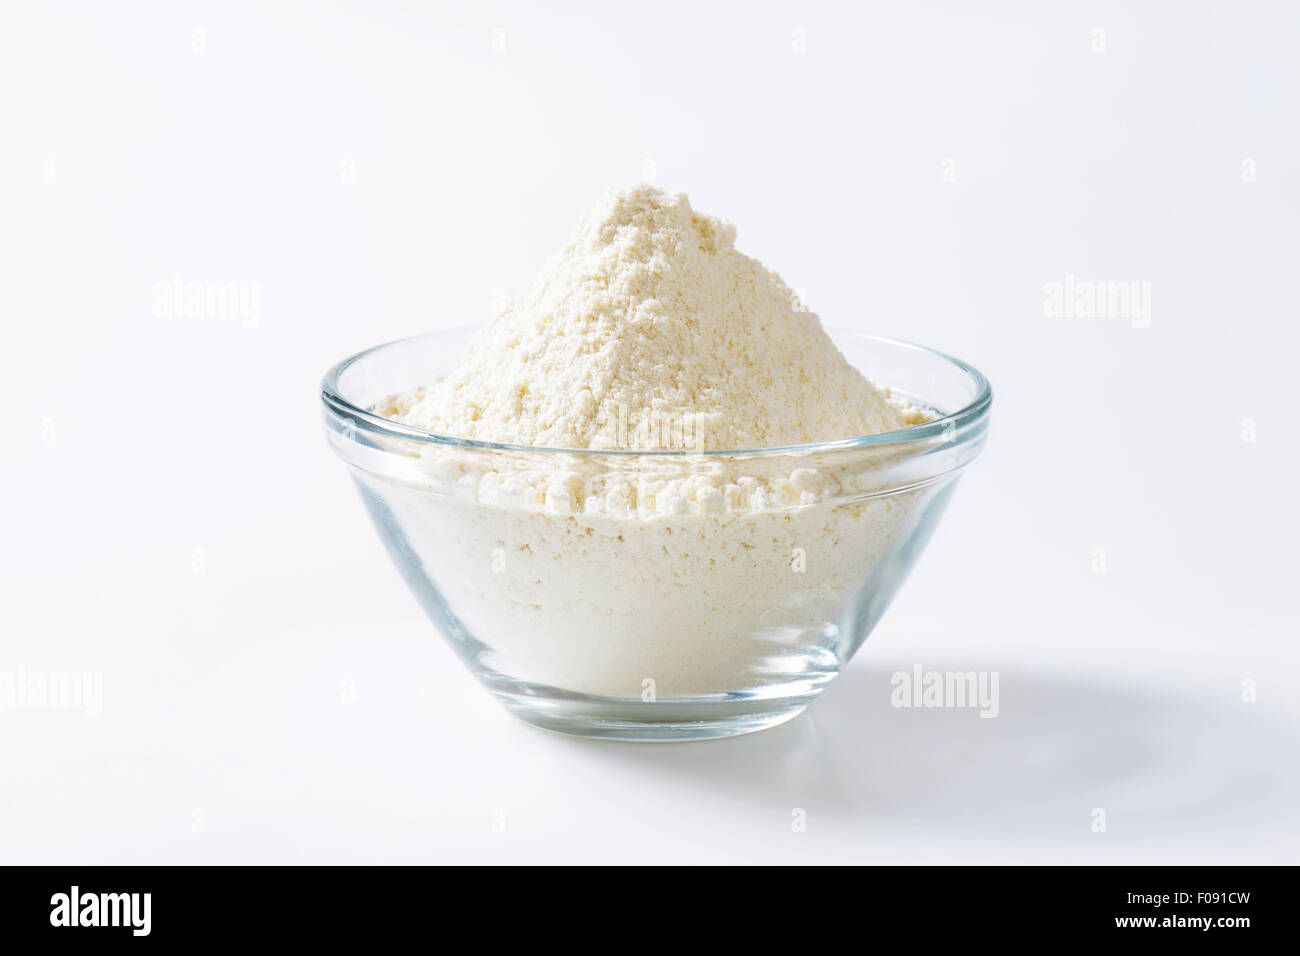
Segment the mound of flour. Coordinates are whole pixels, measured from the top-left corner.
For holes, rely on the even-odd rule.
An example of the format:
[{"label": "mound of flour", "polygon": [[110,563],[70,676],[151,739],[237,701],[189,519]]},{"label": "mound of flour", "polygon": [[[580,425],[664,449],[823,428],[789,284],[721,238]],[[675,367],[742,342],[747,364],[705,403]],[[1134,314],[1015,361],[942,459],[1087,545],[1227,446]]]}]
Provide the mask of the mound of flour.
[{"label": "mound of flour", "polygon": [[[878,615],[895,559],[939,487],[876,494],[882,457],[864,450],[745,456],[602,456],[489,451],[401,441],[386,463],[404,466],[400,477],[356,471],[382,527],[401,529],[400,561],[454,634],[472,635],[473,666],[505,684],[521,681],[622,700],[639,701],[650,681],[660,701],[784,686],[815,686],[850,655]],[[847,438],[900,428],[927,416],[875,387],[846,361],[819,324],[774,272],[734,250],[735,228],[694,211],[685,197],[643,186],[613,194],[584,218],[573,240],[525,292],[475,338],[458,367],[437,383],[390,397],[374,410],[407,424],[459,437],[543,447],[604,450],[751,449]]]},{"label": "mound of flour", "polygon": [[394,400],[387,413],[406,424],[459,437],[537,446],[585,449],[734,449],[770,447],[846,438],[892,430],[918,420],[916,412],[879,390],[845,360],[812,313],[805,310],[778,275],[734,249],[735,226],[694,211],[686,196],[643,185],[613,193],[586,215],[569,245],[471,344],[459,367],[439,382]]}]

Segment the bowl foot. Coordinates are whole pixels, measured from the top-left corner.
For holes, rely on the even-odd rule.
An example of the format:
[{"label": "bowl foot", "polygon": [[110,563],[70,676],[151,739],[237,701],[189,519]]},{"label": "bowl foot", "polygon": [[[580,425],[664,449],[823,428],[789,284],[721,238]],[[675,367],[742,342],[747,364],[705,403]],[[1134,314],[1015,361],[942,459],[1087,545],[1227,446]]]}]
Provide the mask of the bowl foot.
[{"label": "bowl foot", "polygon": [[655,703],[561,700],[499,693],[494,694],[516,717],[529,724],[550,731],[575,736],[639,742],[670,742],[714,739],[752,733],[779,725],[796,717],[808,706],[809,699],[747,700],[701,703],[680,703],[669,701]]}]

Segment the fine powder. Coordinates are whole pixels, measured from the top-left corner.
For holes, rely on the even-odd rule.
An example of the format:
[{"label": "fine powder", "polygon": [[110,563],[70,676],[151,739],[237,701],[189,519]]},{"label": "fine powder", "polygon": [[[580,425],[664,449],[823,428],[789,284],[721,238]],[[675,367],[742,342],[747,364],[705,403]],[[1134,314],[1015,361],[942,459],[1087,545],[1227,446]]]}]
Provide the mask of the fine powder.
[{"label": "fine powder", "polygon": [[[436,592],[436,616],[447,615],[460,650],[495,682],[539,685],[623,700],[640,700],[651,685],[659,701],[814,683],[837,669],[884,607],[875,597],[911,531],[940,496],[932,487],[879,494],[877,469],[867,451],[827,455],[789,454],[681,459],[481,451],[449,445],[411,445],[412,471],[399,480],[361,472],[357,476],[404,538],[402,559]],[[574,239],[530,287],[473,340],[459,367],[437,382],[395,394],[374,407],[378,413],[416,427],[458,437],[552,448],[609,450],[748,449],[841,439],[887,431],[925,420],[927,414],[875,387],[845,360],[818,322],[774,273],[734,249],[735,228],[692,210],[686,198],[641,186],[611,195],[584,219]]]},{"label": "fine powder", "polygon": [[585,217],[569,246],[472,343],[458,368],[440,382],[402,400],[393,417],[420,428],[464,438],[555,448],[592,449],[750,449],[840,439],[889,431],[919,420],[917,412],[891,400],[846,361],[818,322],[777,275],[735,249],[735,226],[693,211],[687,197],[644,185],[611,194]]}]

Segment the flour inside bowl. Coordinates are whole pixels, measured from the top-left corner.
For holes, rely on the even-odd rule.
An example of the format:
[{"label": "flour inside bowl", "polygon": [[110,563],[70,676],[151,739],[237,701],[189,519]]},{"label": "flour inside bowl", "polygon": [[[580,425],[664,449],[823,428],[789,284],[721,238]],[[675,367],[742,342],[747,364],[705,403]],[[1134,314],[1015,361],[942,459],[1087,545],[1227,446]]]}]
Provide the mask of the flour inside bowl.
[{"label": "flour inside bowl", "polygon": [[459,365],[441,379],[388,398],[375,411],[409,425],[450,436],[582,453],[483,450],[439,443],[403,449],[416,477],[397,481],[360,472],[382,526],[401,530],[398,560],[438,590],[433,610],[496,687],[543,686],[626,700],[688,700],[701,696],[811,693],[836,672],[885,606],[878,594],[897,585],[883,580],[932,491],[884,491],[872,485],[883,461],[874,448],[756,455],[603,455],[598,452],[760,449],[853,438],[924,422],[926,414],[871,384],[845,357],[777,275],[734,249],[735,228],[692,209],[686,197],[642,186],[612,194],[587,215],[570,243],[528,289],[473,340]]},{"label": "flour inside bowl", "polygon": [[748,449],[808,443],[885,432],[919,420],[919,412],[891,399],[851,366],[780,276],[735,249],[735,227],[693,210],[686,196],[644,185],[611,194],[584,218],[570,244],[472,343],[458,368],[437,384],[395,399],[387,413],[404,423],[457,437],[557,448],[594,449]]}]

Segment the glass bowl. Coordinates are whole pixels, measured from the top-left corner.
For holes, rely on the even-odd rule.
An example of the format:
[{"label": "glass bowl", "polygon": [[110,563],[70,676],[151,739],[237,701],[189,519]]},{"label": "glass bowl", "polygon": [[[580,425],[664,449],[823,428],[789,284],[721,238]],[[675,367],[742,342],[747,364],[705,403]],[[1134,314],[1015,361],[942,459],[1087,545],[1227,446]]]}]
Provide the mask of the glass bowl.
[{"label": "glass bowl", "polygon": [[846,357],[873,381],[928,411],[932,420],[887,433],[798,446],[730,451],[601,451],[541,448],[459,439],[400,424],[372,411],[390,396],[432,383],[453,368],[476,329],[457,329],[384,344],[343,361],[324,376],[322,393],[327,440],[350,470],[379,535],[421,606],[473,674],[509,710],[532,725],[573,734],[634,740],[702,739],[755,731],[789,720],[808,706],[864,643],[928,541],[962,470],[984,446],[992,397],[988,381],[970,365],[932,350],[883,338],[828,328]]}]

